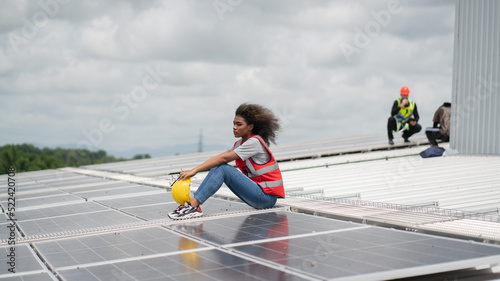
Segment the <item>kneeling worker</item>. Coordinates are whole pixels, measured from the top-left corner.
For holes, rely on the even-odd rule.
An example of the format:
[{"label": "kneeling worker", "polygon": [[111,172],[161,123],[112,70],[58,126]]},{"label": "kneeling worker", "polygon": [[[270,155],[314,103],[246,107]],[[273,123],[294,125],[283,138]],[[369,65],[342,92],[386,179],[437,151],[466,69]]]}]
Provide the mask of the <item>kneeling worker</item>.
[{"label": "kneeling worker", "polygon": [[443,142],[449,142],[450,129],[451,107],[451,103],[447,102],[444,102],[443,105],[438,108],[435,112],[433,119],[433,128],[426,128],[425,132],[431,146],[438,147],[437,139],[439,139]]}]

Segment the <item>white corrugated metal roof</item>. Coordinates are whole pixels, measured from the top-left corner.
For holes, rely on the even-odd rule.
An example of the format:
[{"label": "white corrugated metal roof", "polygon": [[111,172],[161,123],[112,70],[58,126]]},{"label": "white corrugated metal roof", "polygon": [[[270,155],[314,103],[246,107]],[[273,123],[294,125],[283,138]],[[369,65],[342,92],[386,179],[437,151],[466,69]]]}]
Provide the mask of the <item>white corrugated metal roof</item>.
[{"label": "white corrugated metal roof", "polygon": [[[497,211],[500,207],[500,157],[462,156],[456,156],[429,158],[424,159],[417,155],[411,155],[404,157],[392,157],[380,151],[378,159],[336,164],[335,160],[324,159],[308,160],[309,164],[317,163],[319,167],[287,171],[292,165],[283,165],[285,183],[287,187],[293,189],[302,188],[305,193],[311,191],[320,190],[323,196],[337,198],[355,197],[362,200],[410,205],[417,205],[430,204],[444,208],[478,212]],[[409,151],[419,152],[417,148]]]}]

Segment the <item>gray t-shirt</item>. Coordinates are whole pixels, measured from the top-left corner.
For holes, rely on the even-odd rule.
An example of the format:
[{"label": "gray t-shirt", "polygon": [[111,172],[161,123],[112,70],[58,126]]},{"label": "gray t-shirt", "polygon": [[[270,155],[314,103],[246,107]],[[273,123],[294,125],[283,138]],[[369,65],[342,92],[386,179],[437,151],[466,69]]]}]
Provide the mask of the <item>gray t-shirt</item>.
[{"label": "gray t-shirt", "polygon": [[257,138],[250,138],[238,147],[234,149],[233,145],[230,150],[235,152],[240,158],[240,159],[244,161],[251,157],[254,163],[262,165],[268,163],[271,157],[266,149],[262,144]]}]

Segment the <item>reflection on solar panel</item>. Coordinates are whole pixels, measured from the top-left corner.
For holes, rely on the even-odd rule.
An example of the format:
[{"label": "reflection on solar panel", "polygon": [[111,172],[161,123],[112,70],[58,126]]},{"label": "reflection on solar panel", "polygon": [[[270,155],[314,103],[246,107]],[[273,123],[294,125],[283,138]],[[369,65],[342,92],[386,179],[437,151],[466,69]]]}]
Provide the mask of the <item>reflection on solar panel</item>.
[{"label": "reflection on solar panel", "polygon": [[[390,279],[471,268],[500,262],[500,247],[496,246],[366,225],[292,212],[282,207],[266,210],[255,210],[242,203],[213,198],[204,205],[204,212],[213,215],[186,221],[171,221],[166,214],[177,206],[169,194],[162,189],[116,181],[113,185],[89,176],[63,174],[56,182],[48,180],[34,192],[23,191],[23,176],[20,182],[18,202],[21,207],[16,213],[18,229],[15,250],[15,275],[8,271],[10,247],[6,238],[10,236],[6,214],[0,233],[2,240],[0,262],[0,278],[12,280],[115,280],[319,280],[327,279],[352,280]],[[61,192],[43,195],[43,189]],[[88,185],[93,191],[83,192]]]}]

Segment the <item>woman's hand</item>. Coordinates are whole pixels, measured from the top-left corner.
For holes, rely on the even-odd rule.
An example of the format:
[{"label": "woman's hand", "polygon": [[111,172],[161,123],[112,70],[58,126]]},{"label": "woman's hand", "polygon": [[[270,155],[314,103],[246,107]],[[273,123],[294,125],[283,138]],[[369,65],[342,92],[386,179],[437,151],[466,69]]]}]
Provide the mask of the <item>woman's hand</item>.
[{"label": "woman's hand", "polygon": [[179,180],[183,180],[194,176],[198,173],[197,172],[195,169],[191,169],[191,170],[184,171],[180,173],[180,177]]},{"label": "woman's hand", "polygon": [[220,154],[209,159],[200,165],[195,168],[190,170],[182,171],[179,178],[181,180],[191,177],[195,175],[200,171],[207,171],[219,165],[238,159],[240,157],[233,151],[228,150]]}]

